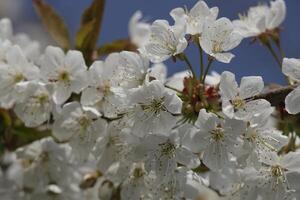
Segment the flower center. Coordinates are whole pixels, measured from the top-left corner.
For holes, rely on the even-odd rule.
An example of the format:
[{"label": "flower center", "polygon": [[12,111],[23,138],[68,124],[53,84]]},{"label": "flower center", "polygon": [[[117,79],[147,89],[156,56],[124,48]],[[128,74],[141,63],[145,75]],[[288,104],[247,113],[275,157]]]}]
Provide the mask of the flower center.
[{"label": "flower center", "polygon": [[176,149],[175,145],[173,144],[169,141],[166,142],[158,145],[161,147],[161,153],[164,155],[173,155]]},{"label": "flower center", "polygon": [[134,178],[139,178],[145,175],[145,172],[143,168],[141,167],[137,167],[135,168],[134,169],[132,175]]},{"label": "flower center", "polygon": [[87,129],[89,126],[91,122],[91,120],[86,116],[82,116],[78,118],[77,121],[80,126],[83,130],[87,130]]},{"label": "flower center", "polygon": [[212,52],[214,53],[218,53],[223,52],[222,46],[222,42],[217,41],[213,41],[212,48]]},{"label": "flower center", "polygon": [[224,132],[223,128],[219,127],[217,127],[217,128],[211,131],[212,137],[215,141],[219,141],[223,139],[224,137]]},{"label": "flower center", "polygon": [[150,104],[146,105],[144,104],[140,104],[142,109],[146,112],[153,112],[157,114],[158,113],[162,110],[166,110],[164,108],[163,102],[163,98],[159,99],[153,99]]},{"label": "flower center", "polygon": [[24,74],[18,73],[14,75],[14,82],[17,83],[18,83],[24,80],[26,78],[22,75]]},{"label": "flower center", "polygon": [[245,100],[241,99],[243,98],[237,97],[235,99],[231,100],[232,106],[233,104],[234,109],[240,109],[244,107],[246,103]]},{"label": "flower center", "polygon": [[271,173],[273,177],[280,178],[278,177],[283,177],[284,173],[283,175],[283,169],[279,166],[272,166],[271,169]]},{"label": "flower center", "polygon": [[70,81],[70,76],[68,72],[64,70],[60,72],[58,76],[58,80],[62,82],[67,83]]}]

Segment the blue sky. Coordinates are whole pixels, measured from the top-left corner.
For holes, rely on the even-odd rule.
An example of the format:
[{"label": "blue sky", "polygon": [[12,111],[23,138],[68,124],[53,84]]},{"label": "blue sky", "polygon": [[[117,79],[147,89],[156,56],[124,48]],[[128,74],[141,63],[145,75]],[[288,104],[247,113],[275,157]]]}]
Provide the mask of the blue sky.
[{"label": "blue sky", "polygon": [[[173,8],[186,5],[189,9],[195,4],[196,0],[107,0],[103,26],[99,43],[105,43],[116,39],[128,37],[128,21],[133,13],[137,10],[141,10],[149,21],[157,19],[166,19],[172,21],[169,15],[169,11]],[[213,69],[219,72],[226,70],[234,72],[239,77],[249,75],[258,75],[263,76],[266,83],[276,83],[285,84],[284,79],[278,67],[268,51],[257,43],[255,44],[250,44],[250,40],[246,38],[233,52],[236,56],[230,64],[214,63]],[[296,57],[300,58],[300,40],[299,36],[300,30],[299,22],[300,16],[299,11],[300,5],[300,1],[296,0],[286,0],[287,8],[287,16],[283,25],[282,40],[284,50],[287,57]],[[84,8],[88,6],[91,0],[48,0],[49,3],[54,6],[59,13],[63,16],[73,36],[77,29],[80,19],[80,15]],[[269,1],[247,0],[208,0],[209,7],[218,6],[220,10],[219,17],[226,17],[233,19],[237,18],[238,13],[242,13],[247,11],[248,7],[257,5],[258,2],[267,2]],[[23,11],[23,21],[36,21],[37,19],[31,4],[27,2]],[[170,74],[185,69],[183,63],[175,63],[168,61],[166,62]],[[191,46],[188,50],[187,53],[194,66],[198,66],[198,54],[197,49]]]}]

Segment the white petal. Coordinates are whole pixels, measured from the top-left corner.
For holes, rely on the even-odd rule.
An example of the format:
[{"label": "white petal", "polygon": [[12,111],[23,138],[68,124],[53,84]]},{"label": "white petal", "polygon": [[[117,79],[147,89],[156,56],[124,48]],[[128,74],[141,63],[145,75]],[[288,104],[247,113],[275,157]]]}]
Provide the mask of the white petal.
[{"label": "white petal", "polygon": [[201,109],[198,116],[196,123],[195,121],[195,126],[201,130],[199,131],[210,131],[216,128],[216,126],[220,121],[216,115],[212,113],[208,112],[204,109]]},{"label": "white petal", "polygon": [[70,97],[72,92],[71,91],[69,88],[61,85],[58,85],[53,94],[53,101],[57,104],[61,105],[62,104]]},{"label": "white petal", "polygon": [[187,149],[185,148],[178,148],[176,151],[176,159],[178,163],[182,164],[191,169],[198,167],[200,164],[200,160],[196,154],[194,154]]},{"label": "white petal", "polygon": [[235,57],[235,55],[231,53],[218,53],[211,55],[217,59],[215,60],[217,60],[224,63],[230,63],[231,60],[233,60],[231,59]]},{"label": "white petal", "polygon": [[290,171],[296,172],[300,173],[300,152],[298,151],[296,152],[291,152],[283,156],[282,160],[281,162],[284,168],[289,170]]},{"label": "white petal", "polygon": [[85,88],[87,89],[83,90],[80,101],[83,105],[85,105],[89,106],[94,105],[98,102],[102,100],[103,96],[104,96],[103,93],[102,93],[95,88]]},{"label": "white petal", "polygon": [[224,144],[217,142],[215,143],[211,143],[208,147],[204,152],[203,157],[203,163],[210,169],[214,171],[218,171],[219,170],[226,167],[229,163],[229,158],[227,150],[224,145]]},{"label": "white petal", "polygon": [[285,103],[286,109],[288,112],[288,113],[292,114],[296,114],[300,112],[300,87],[297,87],[297,88],[288,94],[285,100]]},{"label": "white petal", "polygon": [[282,70],[285,75],[296,81],[299,80],[300,80],[300,59],[290,58],[284,58],[283,61],[282,66]]},{"label": "white petal", "polygon": [[225,98],[230,100],[234,99],[238,92],[238,85],[235,79],[235,75],[233,73],[226,71],[221,74],[220,86],[220,90],[222,98]]},{"label": "white petal", "polygon": [[244,99],[251,97],[258,94],[262,91],[264,87],[264,83],[261,77],[259,76],[247,76],[249,77],[244,77],[241,79],[240,90],[240,97]]}]

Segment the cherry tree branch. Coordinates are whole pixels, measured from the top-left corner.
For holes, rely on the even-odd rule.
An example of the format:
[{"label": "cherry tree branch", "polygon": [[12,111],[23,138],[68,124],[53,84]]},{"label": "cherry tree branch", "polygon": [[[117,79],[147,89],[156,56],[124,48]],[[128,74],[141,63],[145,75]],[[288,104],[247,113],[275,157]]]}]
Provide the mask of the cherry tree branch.
[{"label": "cherry tree branch", "polygon": [[246,100],[249,100],[264,99],[270,102],[272,106],[277,106],[284,102],[286,96],[299,85],[295,84],[295,85],[284,86],[279,88],[273,89],[270,90],[270,91],[259,94],[255,96],[251,97]]}]

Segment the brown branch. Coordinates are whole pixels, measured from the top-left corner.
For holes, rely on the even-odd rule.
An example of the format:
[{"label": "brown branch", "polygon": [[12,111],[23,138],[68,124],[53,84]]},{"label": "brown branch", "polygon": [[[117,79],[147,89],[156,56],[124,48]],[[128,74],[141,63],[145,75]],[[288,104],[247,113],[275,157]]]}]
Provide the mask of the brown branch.
[{"label": "brown branch", "polygon": [[280,104],[284,102],[286,96],[299,85],[295,84],[296,85],[284,86],[279,88],[273,89],[270,90],[270,91],[262,93],[258,95],[251,97],[245,100],[253,100],[260,99],[264,99],[270,102],[272,106],[277,106],[282,105]]}]

